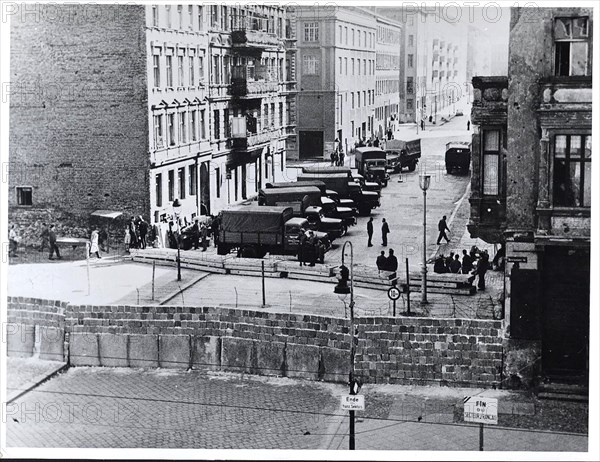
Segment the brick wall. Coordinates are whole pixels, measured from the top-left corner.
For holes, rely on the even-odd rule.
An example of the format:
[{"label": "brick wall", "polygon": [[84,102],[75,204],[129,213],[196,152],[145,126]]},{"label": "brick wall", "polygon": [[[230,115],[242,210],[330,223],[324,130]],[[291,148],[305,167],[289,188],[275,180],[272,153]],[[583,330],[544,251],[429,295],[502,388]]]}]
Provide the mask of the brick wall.
[{"label": "brick wall", "polygon": [[[42,221],[61,221],[64,228],[87,226],[90,212],[99,209],[119,210],[134,215],[149,213],[148,144],[148,117],[146,75],[145,11],[143,6],[111,5],[46,5],[32,7],[37,13],[11,17],[11,60],[9,170],[9,221],[19,223],[25,234],[23,244],[30,244],[31,237],[40,233]],[[20,186],[33,187],[33,207],[17,206],[16,189]],[[74,234],[65,229],[63,235]]]},{"label": "brick wall", "polygon": [[[101,365],[182,367],[196,366],[269,375],[280,375],[338,382],[346,382],[349,370],[350,326],[347,319],[320,316],[208,307],[144,306],[103,306],[59,304],[40,300],[8,297],[9,321],[54,325],[55,319],[46,317],[57,305],[64,313],[64,326],[67,337],[69,359],[72,365]],[[439,384],[453,386],[490,386],[501,382],[502,349],[501,321],[449,319],[366,317],[357,319],[358,335],[355,366],[356,373],[364,382],[414,384]]]}]

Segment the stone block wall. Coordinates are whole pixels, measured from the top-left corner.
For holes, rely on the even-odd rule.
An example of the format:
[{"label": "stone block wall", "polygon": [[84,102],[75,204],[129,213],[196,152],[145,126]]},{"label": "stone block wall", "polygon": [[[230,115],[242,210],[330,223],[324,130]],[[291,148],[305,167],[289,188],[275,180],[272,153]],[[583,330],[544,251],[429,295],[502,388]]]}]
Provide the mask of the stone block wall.
[{"label": "stone block wall", "polygon": [[[72,365],[84,365],[134,367],[198,368],[254,374],[294,377],[344,383],[349,378],[350,324],[348,319],[321,316],[209,307],[157,306],[110,306],[76,305],[33,299],[8,298],[9,322],[31,326],[63,327],[66,356]],[[434,384],[453,386],[486,386],[501,385],[503,354],[501,321],[417,318],[364,317],[356,319],[357,331],[355,373],[365,383]]]}]

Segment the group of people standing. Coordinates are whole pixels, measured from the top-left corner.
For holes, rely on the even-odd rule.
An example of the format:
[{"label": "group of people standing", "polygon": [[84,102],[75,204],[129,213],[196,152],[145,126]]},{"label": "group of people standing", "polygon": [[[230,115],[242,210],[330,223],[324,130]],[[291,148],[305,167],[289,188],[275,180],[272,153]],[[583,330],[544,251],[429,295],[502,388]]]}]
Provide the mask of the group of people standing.
[{"label": "group of people standing", "polygon": [[[390,232],[389,225],[384,217],[382,220],[381,232],[382,238],[382,246],[387,246],[388,241],[387,240],[387,236]],[[374,232],[373,217],[370,217],[367,223],[367,230],[368,240],[367,247],[373,247],[372,241],[373,233]]]},{"label": "group of people standing", "polygon": [[148,224],[141,215],[137,217],[132,216],[125,229],[125,234],[124,238],[125,248],[128,253],[132,249],[145,249],[148,244],[148,233],[150,228]]},{"label": "group of people standing", "polygon": [[331,162],[331,166],[344,166],[345,155],[342,147],[340,142],[336,139],[334,143],[334,148],[330,155]]},{"label": "group of people standing", "polygon": [[389,271],[396,272],[398,267],[398,262],[397,258],[394,254],[394,249],[389,249],[387,258],[385,254],[385,251],[381,251],[381,254],[377,257],[376,264],[379,271]]},{"label": "group of people standing", "polygon": [[[299,232],[298,240],[298,258],[301,266],[315,266],[317,259],[322,260],[324,253],[324,246],[312,230],[308,230],[308,236],[305,229],[301,228]],[[307,261],[311,263],[307,264]]]},{"label": "group of people standing", "polygon": [[439,274],[443,273],[466,274],[475,274],[478,278],[478,286],[479,290],[485,290],[485,275],[490,267],[488,250],[481,251],[474,245],[469,252],[462,250],[462,262],[460,255],[451,252],[447,258],[442,254],[437,257],[434,262],[434,272]]}]

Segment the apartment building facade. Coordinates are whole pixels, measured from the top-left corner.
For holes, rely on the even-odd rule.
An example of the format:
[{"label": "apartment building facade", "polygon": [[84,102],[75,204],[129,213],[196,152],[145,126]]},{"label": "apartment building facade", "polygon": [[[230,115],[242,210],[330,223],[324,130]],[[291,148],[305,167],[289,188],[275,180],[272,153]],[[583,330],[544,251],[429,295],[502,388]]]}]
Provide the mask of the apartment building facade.
[{"label": "apartment building facade", "polygon": [[401,99],[400,92],[403,87],[403,48],[402,44],[403,34],[402,26],[400,24],[380,16],[375,16],[377,30],[376,37],[376,67],[375,108],[374,127],[373,131],[376,136],[383,138],[390,127],[393,131],[397,125],[401,108]]},{"label": "apartment building facade", "polygon": [[[29,16],[36,26],[24,19],[11,22],[11,69],[13,92],[10,109],[11,125],[9,192],[10,217],[32,241],[45,221],[64,225],[63,234],[82,235],[94,210],[116,210],[127,216],[143,214],[150,222],[160,222],[172,216],[175,198],[181,203],[180,217],[189,224],[196,216],[214,214],[232,204],[251,198],[268,181],[280,181],[284,176],[287,145],[295,147],[295,123],[287,115],[295,103],[294,43],[283,7],[174,5],[106,5],[98,7],[103,21],[85,21],[86,5],[54,6],[61,15],[73,18],[67,22],[52,21],[53,15]],[[64,88],[71,88],[48,97],[48,88]],[[68,47],[55,38],[61,36]]]},{"label": "apartment building facade", "polygon": [[298,159],[328,158],[337,138],[345,150],[351,149],[360,138],[369,136],[373,132],[376,82],[376,38],[377,28],[374,16],[362,9],[349,7],[330,7],[326,14],[315,8],[296,6],[295,11],[295,21],[298,52],[297,56],[298,64],[296,73],[298,82],[297,111]]},{"label": "apartment building facade", "polygon": [[589,325],[592,131],[592,10],[583,8],[514,8],[511,14],[508,77],[475,77],[472,121],[474,125],[470,233],[491,243],[504,244],[506,254],[504,316],[511,352],[506,358],[508,376],[516,382],[563,378],[587,384],[589,337]]}]

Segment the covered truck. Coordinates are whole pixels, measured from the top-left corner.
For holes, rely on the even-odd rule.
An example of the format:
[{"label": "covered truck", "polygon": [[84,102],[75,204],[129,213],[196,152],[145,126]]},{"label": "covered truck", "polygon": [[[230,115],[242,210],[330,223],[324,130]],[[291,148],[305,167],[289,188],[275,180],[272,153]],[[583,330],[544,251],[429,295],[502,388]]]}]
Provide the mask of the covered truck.
[{"label": "covered truck", "polygon": [[327,189],[333,190],[339,194],[340,199],[346,198],[351,199],[355,202],[358,210],[361,215],[369,215],[372,209],[380,206],[380,197],[378,193],[374,191],[363,191],[360,185],[355,182],[344,173],[304,173],[298,176],[298,181],[309,181],[318,180],[323,181],[326,185]]},{"label": "covered truck", "polygon": [[359,173],[354,173],[350,167],[344,166],[316,166],[312,167],[303,167],[302,170],[303,174],[324,173],[324,174],[335,173],[346,173],[349,178],[360,184],[363,190],[368,191],[375,191],[381,194],[381,184],[376,181],[370,181],[361,174]]},{"label": "covered truck", "polygon": [[471,143],[467,142],[456,142],[450,142],[446,144],[445,163],[447,173],[451,173],[453,169],[457,169],[463,173],[468,173],[470,168],[471,154]]},{"label": "covered truck", "polygon": [[406,139],[402,140],[398,139],[390,140],[386,140],[385,150],[388,170],[395,173],[400,173],[403,168],[407,167],[409,171],[414,171],[421,156],[421,138],[414,138],[412,139]]},{"label": "covered truck", "polygon": [[355,167],[361,175],[363,175],[367,181],[374,181],[385,187],[388,183],[389,179],[389,175],[387,172],[386,152],[378,147],[358,147],[355,151]]},{"label": "covered truck", "polygon": [[[294,217],[294,213],[292,207],[277,207],[250,205],[245,205],[220,212],[219,239],[217,249],[218,255],[224,255],[233,250],[237,251],[238,256],[250,258],[263,258],[266,253],[282,255],[294,255],[298,253],[298,248],[300,233],[303,228],[308,233],[309,225],[307,218]],[[332,247],[327,233],[314,232],[325,253]]]},{"label": "covered truck", "polygon": [[327,232],[330,238],[333,239],[345,235],[347,231],[347,225],[339,218],[326,217],[323,213],[321,205],[321,193],[320,189],[314,186],[308,186],[304,187],[296,187],[261,189],[257,198],[259,205],[276,206],[289,206],[293,208],[295,217],[303,217],[308,219],[311,229],[318,231]]}]

